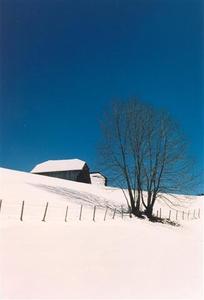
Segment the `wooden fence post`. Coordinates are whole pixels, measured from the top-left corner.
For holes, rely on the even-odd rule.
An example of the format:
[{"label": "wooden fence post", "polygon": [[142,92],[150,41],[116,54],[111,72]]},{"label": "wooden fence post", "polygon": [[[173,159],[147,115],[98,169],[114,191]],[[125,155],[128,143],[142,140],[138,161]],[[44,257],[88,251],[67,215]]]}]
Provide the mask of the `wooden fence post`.
[{"label": "wooden fence post", "polygon": [[184,221],[184,210],[182,213],[182,218]]},{"label": "wooden fence post", "polygon": [[83,204],[82,206],[81,204],[80,211],[79,219],[81,222],[82,212]]},{"label": "wooden fence post", "polygon": [[45,222],[45,220],[47,212],[48,206],[48,201],[46,204],[44,215],[42,221]]},{"label": "wooden fence post", "polygon": [[23,217],[24,205],[24,201],[22,201],[21,211],[20,220],[21,221],[23,221]]},{"label": "wooden fence post", "polygon": [[0,211],[1,213],[2,202],[2,198],[0,201]]},{"label": "wooden fence post", "polygon": [[157,209],[157,213],[156,216],[158,219],[159,214]]},{"label": "wooden fence post", "polygon": [[106,208],[104,216],[104,222],[106,219],[108,209],[107,205]]},{"label": "wooden fence post", "polygon": [[189,221],[190,212],[188,209],[188,219]]},{"label": "wooden fence post", "polygon": [[176,210],[176,220],[178,220],[178,210]]},{"label": "wooden fence post", "polygon": [[198,218],[200,218],[200,207],[198,210]]},{"label": "wooden fence post", "polygon": [[121,216],[123,220],[123,206],[121,206]]},{"label": "wooden fence post", "polygon": [[194,208],[194,212],[193,216],[195,219],[196,210]]},{"label": "wooden fence post", "polygon": [[112,219],[116,218],[115,217],[116,211],[116,207],[114,210]]},{"label": "wooden fence post", "polygon": [[171,210],[169,210],[169,220],[171,220]]},{"label": "wooden fence post", "polygon": [[65,218],[65,222],[67,222],[68,209],[68,204],[66,208]]},{"label": "wooden fence post", "polygon": [[93,215],[93,220],[95,223],[95,218],[96,210],[96,206],[94,206]]},{"label": "wooden fence post", "polygon": [[160,219],[162,216],[161,211],[161,207],[160,210]]}]

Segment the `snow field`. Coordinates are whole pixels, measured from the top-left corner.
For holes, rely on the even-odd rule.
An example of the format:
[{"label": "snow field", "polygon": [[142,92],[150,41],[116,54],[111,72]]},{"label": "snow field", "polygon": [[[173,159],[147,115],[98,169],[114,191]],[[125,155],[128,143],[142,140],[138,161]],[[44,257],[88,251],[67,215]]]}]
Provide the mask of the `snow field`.
[{"label": "snow field", "polygon": [[167,298],[196,299],[201,297],[202,277],[201,261],[202,257],[202,249],[199,234],[193,235],[189,229],[174,228],[155,226],[146,221],[137,220],[123,223],[119,221],[103,223],[90,223],[51,224],[42,222],[37,224],[15,222],[1,229],[0,247],[1,251],[0,267],[1,271],[1,299],[110,299],[136,299],[153,298],[160,299]]},{"label": "snow field", "polygon": [[[179,212],[197,209],[201,208],[201,219],[196,218],[192,220],[181,220],[181,226],[177,227],[126,217],[122,219],[118,213],[113,221],[112,217],[113,209],[119,208],[126,203],[120,190],[95,186],[4,169],[0,169],[0,197],[3,201],[0,214],[0,299],[147,299],[202,299],[202,231],[203,213],[201,203],[204,197],[191,197],[181,196],[183,207],[178,206]],[[168,215],[169,207],[161,200],[156,209],[162,208],[162,213]],[[45,206],[49,201],[46,222],[42,222]],[[21,204],[25,200],[23,222],[20,221]],[[111,208],[105,223],[103,220],[106,205]],[[92,221],[93,205],[97,206],[95,223]],[[69,206],[68,221],[64,221],[67,204]],[[80,205],[83,204],[82,220],[79,222]]]},{"label": "snow field", "polygon": [[[23,220],[42,220],[46,204],[48,201],[48,208],[46,218],[47,221],[59,222],[64,220],[67,206],[68,204],[68,220],[79,220],[80,206],[83,205],[82,212],[82,220],[92,220],[94,206],[96,206],[96,220],[103,220],[107,205],[108,209],[107,219],[112,219],[115,208],[116,212],[115,218],[121,218],[121,206],[127,213],[127,204],[124,195],[120,189],[109,187],[96,186],[89,184],[78,183],[45,176],[9,170],[0,168],[0,199],[2,199],[1,218],[15,220],[19,219],[21,211],[22,201],[24,201],[24,205]],[[165,195],[161,197],[156,204],[154,210],[155,215],[161,212],[162,217],[169,218],[169,211],[171,208],[171,219],[176,221],[176,219],[180,222],[197,219],[202,216],[202,203],[203,197],[189,196],[184,196],[174,197],[169,195]]]}]

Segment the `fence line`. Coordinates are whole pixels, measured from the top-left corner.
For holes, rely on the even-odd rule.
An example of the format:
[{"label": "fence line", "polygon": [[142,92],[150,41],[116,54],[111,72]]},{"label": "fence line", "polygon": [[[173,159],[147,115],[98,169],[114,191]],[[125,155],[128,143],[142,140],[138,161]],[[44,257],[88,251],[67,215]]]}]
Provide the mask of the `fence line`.
[{"label": "fence line", "polygon": [[[169,208],[168,217],[166,212],[166,219],[167,217],[170,220],[185,220],[200,219],[200,208],[196,209],[198,210],[195,209],[191,212],[189,209],[186,213],[183,209],[183,211],[175,210],[175,215],[176,216],[172,217],[172,210],[170,209]],[[156,211],[155,217],[156,216],[157,218],[160,214],[161,217],[161,208],[158,210],[160,211],[156,210]],[[162,217],[165,218],[165,216]],[[179,217],[180,214],[180,219]],[[197,214],[196,212],[197,210]],[[191,215],[191,219],[190,217]]]},{"label": "fence line", "polygon": [[94,206],[93,213],[93,220],[95,223],[95,218],[96,210],[96,206]]},{"label": "fence line", "polygon": [[82,214],[83,205],[80,206],[80,212],[79,219],[81,222]]},{"label": "fence line", "polygon": [[20,221],[23,221],[23,217],[24,207],[24,201],[22,201],[21,212],[20,217]]},{"label": "fence line", "polygon": [[[199,208],[186,211],[182,210],[172,210],[172,208],[168,210],[163,210],[161,207],[156,210],[155,216],[165,219],[168,219],[174,221],[185,220],[200,219],[201,215],[201,209]],[[111,208],[107,206],[105,207],[94,205],[92,215],[92,221],[95,222],[102,219],[105,221],[109,218],[109,219],[115,220],[116,216],[122,219],[130,214],[130,211],[124,209],[122,204],[120,208],[113,207]],[[25,206],[27,213],[28,208],[32,209],[32,205],[26,205],[24,199],[21,203],[20,214],[20,221],[23,223],[25,214]],[[78,220],[87,220],[84,207],[81,203],[78,216]],[[46,202],[46,204],[43,209],[44,209],[42,221],[46,223],[46,219],[48,210],[49,202]],[[64,222],[67,222],[68,216],[69,208],[67,204],[65,213],[65,215],[63,211],[62,220],[64,217]],[[1,216],[4,216],[7,205],[4,205],[3,214],[2,213],[2,204],[4,200],[0,199],[0,210]],[[101,214],[96,214],[97,209],[101,210],[105,208],[104,216]],[[31,218],[37,216],[31,214]],[[74,207],[74,211],[75,211],[77,207]],[[88,205],[87,208],[91,208]],[[59,219],[58,215],[56,219]],[[72,221],[73,219],[72,215],[71,217]],[[60,206],[58,208],[62,209]],[[108,210],[110,211],[108,215]],[[41,205],[38,206],[41,208]],[[50,207],[53,209],[53,206]],[[83,214],[83,218],[82,217]]]},{"label": "fence line", "polygon": [[42,221],[45,222],[45,220],[47,212],[48,206],[48,201],[46,204],[44,215]]},{"label": "fence line", "polygon": [[65,215],[65,222],[67,222],[68,210],[68,206],[67,204]]},{"label": "fence line", "polygon": [[108,209],[107,205],[106,208],[104,218],[104,222],[106,219]]},{"label": "fence line", "polygon": [[116,211],[116,207],[114,210],[112,219],[116,218],[115,217]]}]

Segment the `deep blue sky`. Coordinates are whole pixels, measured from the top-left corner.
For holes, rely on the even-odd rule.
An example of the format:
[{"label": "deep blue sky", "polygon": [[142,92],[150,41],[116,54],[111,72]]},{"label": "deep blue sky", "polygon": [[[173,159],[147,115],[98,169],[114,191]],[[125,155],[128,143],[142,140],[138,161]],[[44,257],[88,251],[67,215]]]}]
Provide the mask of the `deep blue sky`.
[{"label": "deep blue sky", "polygon": [[96,146],[100,138],[100,132],[98,122],[106,104],[114,98],[124,98],[136,96],[157,106],[167,109],[178,121],[183,128],[191,144],[190,151],[196,157],[198,169],[204,167],[204,127],[202,119],[204,115],[203,98],[204,92],[203,85],[203,13],[202,0],[91,0],[0,0],[1,12],[0,22],[1,32],[0,46],[1,50],[1,57],[0,138],[1,142],[0,155],[0,164],[5,167],[28,171],[36,164],[48,159],[79,158],[87,161],[91,169],[95,168]]}]

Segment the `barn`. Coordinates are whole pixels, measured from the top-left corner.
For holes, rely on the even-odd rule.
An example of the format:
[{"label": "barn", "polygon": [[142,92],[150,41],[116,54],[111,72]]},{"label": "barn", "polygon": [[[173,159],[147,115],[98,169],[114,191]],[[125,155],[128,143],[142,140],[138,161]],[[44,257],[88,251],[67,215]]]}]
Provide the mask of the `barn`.
[{"label": "barn", "polygon": [[31,173],[36,174],[54,177],[69,180],[86,183],[91,183],[89,168],[85,161],[84,161],[77,159],[68,159],[66,160],[49,160],[44,162],[37,165],[32,169]]},{"label": "barn", "polygon": [[105,176],[100,172],[91,172],[90,175],[91,179],[91,183],[97,185],[107,186],[107,177]]}]

